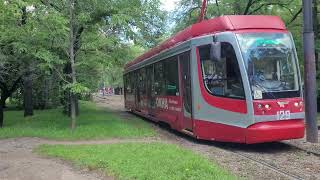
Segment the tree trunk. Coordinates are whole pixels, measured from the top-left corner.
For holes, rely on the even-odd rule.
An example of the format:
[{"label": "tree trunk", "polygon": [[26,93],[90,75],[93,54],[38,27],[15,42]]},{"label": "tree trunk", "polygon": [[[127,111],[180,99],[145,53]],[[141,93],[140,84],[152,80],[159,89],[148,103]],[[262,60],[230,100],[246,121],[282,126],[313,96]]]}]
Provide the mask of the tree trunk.
[{"label": "tree trunk", "polygon": [[[2,106],[3,109],[6,108],[6,104],[5,101],[2,101],[1,99],[0,104]],[[1,98],[2,99],[2,98]]]},{"label": "tree trunk", "polygon": [[76,127],[76,102],[77,104],[76,99],[76,97],[72,92],[71,97],[71,117],[72,121],[71,124],[71,128],[73,131]]},{"label": "tree trunk", "polygon": [[49,91],[51,83],[50,80],[52,78],[50,78],[46,76],[44,82],[43,98],[43,107],[41,108],[46,109],[50,108],[49,107]]},{"label": "tree trunk", "polygon": [[9,89],[5,82],[0,82],[0,96],[1,94],[0,101],[0,127],[4,126],[3,125],[4,118],[3,113],[6,103],[6,101],[17,89],[21,81],[21,77],[17,77],[19,78],[15,80],[11,88]]},{"label": "tree trunk", "polygon": [[[63,92],[63,98],[62,103],[64,107],[63,113],[70,117],[71,117],[71,110],[70,106],[71,102],[70,94],[70,89],[65,89]],[[66,80],[70,83],[72,83],[72,79],[70,78],[71,74],[71,63],[69,62],[68,61],[65,65],[64,69],[64,73],[66,76]]]},{"label": "tree trunk", "polygon": [[33,116],[33,99],[32,88],[33,90],[32,83],[32,77],[30,72],[27,72],[26,76],[25,76],[23,85],[24,91],[24,115],[25,117],[29,116]]},{"label": "tree trunk", "polygon": [[79,116],[79,98],[76,94],[75,99],[75,106],[76,116]]},{"label": "tree trunk", "polygon": [[3,110],[4,112],[3,104],[4,104],[1,99],[0,108],[0,128],[4,127],[3,126],[4,118],[4,113]]},{"label": "tree trunk", "polygon": [[4,123],[4,109],[6,102],[6,101],[8,97],[7,97],[3,95],[2,94],[0,101],[0,128],[2,128]]},{"label": "tree trunk", "polygon": [[[75,63],[75,51],[74,53],[75,45],[75,35],[74,30],[75,32],[75,27],[74,22],[75,24],[75,17],[74,19],[75,14],[74,10],[75,6],[74,6],[75,1],[73,0],[68,0],[70,1],[70,5],[69,9],[70,17],[69,23],[70,23],[69,45],[69,55],[71,67],[71,72],[72,84],[78,83],[77,82],[76,78]],[[71,120],[72,118],[71,126],[72,130],[74,130],[76,126],[76,114],[77,116],[76,109],[77,101],[76,94],[71,91],[71,104],[70,102],[71,110]]]}]

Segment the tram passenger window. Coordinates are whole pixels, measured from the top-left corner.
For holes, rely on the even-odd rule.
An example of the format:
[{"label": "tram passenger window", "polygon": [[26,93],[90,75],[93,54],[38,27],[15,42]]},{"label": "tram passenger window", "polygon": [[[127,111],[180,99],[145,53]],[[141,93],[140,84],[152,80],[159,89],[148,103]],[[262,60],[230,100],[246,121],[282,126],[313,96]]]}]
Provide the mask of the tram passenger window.
[{"label": "tram passenger window", "polygon": [[169,96],[179,96],[179,82],[178,69],[178,65],[177,56],[175,57],[170,58],[166,60],[165,61],[165,69],[166,89],[166,95]]},{"label": "tram passenger window", "polygon": [[159,62],[155,64],[154,69],[154,81],[155,95],[165,95],[165,85],[164,70],[164,66],[163,62]]},{"label": "tram passenger window", "polygon": [[133,74],[131,78],[131,82],[132,92],[133,95],[137,95],[137,92],[139,92],[138,79],[138,75],[137,71],[135,71],[131,74]]},{"label": "tram passenger window", "polygon": [[210,60],[210,45],[199,47],[199,51],[201,62],[201,66],[203,78],[204,83],[207,90],[213,95],[226,97],[244,99],[245,98],[243,87],[240,71],[236,55],[234,50],[231,44],[224,42],[221,45],[221,60],[217,61]]},{"label": "tram passenger window", "polygon": [[126,80],[125,87],[126,85],[125,90],[127,95],[131,94],[131,83],[129,74],[126,74],[125,78]]},{"label": "tram passenger window", "polygon": [[145,68],[143,68],[140,70],[139,77],[139,83],[140,89],[139,87],[140,91],[141,96],[142,95],[146,95],[146,85],[145,87],[146,81],[146,72]]}]

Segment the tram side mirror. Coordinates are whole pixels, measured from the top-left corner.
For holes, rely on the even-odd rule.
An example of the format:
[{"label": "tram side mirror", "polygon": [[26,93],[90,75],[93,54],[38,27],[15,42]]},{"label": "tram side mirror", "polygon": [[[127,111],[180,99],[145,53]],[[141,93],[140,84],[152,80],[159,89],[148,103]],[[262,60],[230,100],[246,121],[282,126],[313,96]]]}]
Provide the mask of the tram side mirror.
[{"label": "tram side mirror", "polygon": [[211,44],[210,51],[210,60],[215,61],[220,61],[221,59],[221,42],[215,42]]}]

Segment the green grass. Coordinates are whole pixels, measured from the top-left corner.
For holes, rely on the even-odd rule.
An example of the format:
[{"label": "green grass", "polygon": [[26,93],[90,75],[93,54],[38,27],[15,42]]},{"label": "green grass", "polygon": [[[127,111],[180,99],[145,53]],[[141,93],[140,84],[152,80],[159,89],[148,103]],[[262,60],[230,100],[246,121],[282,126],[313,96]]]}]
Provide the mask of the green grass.
[{"label": "green grass", "polygon": [[121,120],[121,118],[103,109],[96,107],[94,103],[81,101],[80,104],[80,115],[77,119],[77,128],[72,133],[70,129],[70,118],[62,114],[62,109],[56,109],[39,111],[35,111],[35,115],[33,117],[23,118],[23,111],[6,111],[4,115],[5,117],[4,128],[0,130],[0,138],[21,137],[38,137],[50,139],[64,140],[97,139],[120,137],[134,137],[151,136],[155,135],[155,131],[145,122],[137,118],[126,121]]},{"label": "green grass", "polygon": [[189,150],[183,149],[172,144],[152,143],[123,143],[119,144],[99,145],[42,145],[36,149],[36,152],[51,157],[56,157],[73,162],[76,165],[82,167],[87,167],[90,169],[102,169],[109,175],[114,176],[120,179],[163,180],[179,179],[190,180],[231,179],[237,179],[233,175],[204,158],[196,154]]}]

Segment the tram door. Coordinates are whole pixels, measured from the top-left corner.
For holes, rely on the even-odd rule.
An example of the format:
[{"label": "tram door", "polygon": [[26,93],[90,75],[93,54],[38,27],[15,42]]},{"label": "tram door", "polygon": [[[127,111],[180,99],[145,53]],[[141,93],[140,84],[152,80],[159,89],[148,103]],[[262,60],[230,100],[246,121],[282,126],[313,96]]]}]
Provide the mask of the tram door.
[{"label": "tram door", "polygon": [[182,95],[182,101],[183,107],[182,105],[183,119],[183,125],[184,129],[191,131],[193,130],[192,111],[192,104],[191,85],[191,80],[190,61],[190,52],[187,52],[179,56],[180,74],[181,85]]},{"label": "tram door", "polygon": [[155,103],[154,84],[154,70],[153,65],[151,65],[147,67],[146,71],[147,85],[146,83],[147,89],[147,104],[148,110],[149,115],[154,115]]}]

